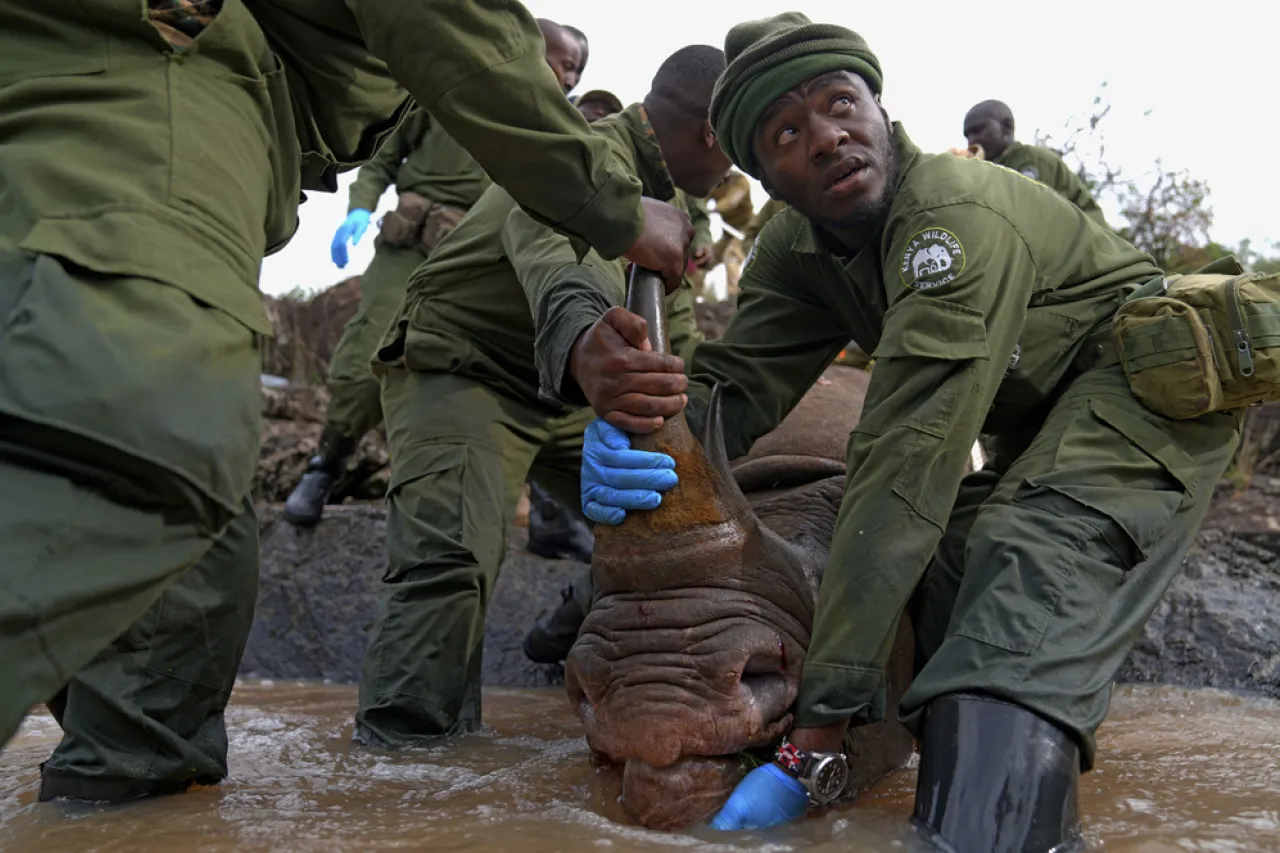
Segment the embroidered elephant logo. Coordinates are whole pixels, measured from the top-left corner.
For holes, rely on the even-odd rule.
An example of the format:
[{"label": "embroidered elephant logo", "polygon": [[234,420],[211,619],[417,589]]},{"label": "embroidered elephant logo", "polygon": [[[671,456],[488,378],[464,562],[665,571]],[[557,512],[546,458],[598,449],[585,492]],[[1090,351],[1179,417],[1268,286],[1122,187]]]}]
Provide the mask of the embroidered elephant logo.
[{"label": "embroidered elephant logo", "polygon": [[937,275],[951,268],[952,262],[945,247],[937,244],[931,244],[921,248],[915,255],[912,262],[914,277],[918,280],[924,277]]}]

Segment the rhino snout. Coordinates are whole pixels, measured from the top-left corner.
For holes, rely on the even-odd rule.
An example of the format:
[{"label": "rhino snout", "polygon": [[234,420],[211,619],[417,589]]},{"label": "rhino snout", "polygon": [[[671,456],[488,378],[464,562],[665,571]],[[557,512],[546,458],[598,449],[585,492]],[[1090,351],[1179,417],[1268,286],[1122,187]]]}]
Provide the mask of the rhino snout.
[{"label": "rhino snout", "polygon": [[799,624],[773,605],[741,591],[703,588],[676,592],[660,597],[623,594],[601,597],[589,615],[565,666],[570,700],[577,705],[591,748],[616,761],[638,759],[655,768],[665,768],[689,756],[709,757],[730,755],[777,739],[790,727],[789,707],[795,699],[807,635]]}]

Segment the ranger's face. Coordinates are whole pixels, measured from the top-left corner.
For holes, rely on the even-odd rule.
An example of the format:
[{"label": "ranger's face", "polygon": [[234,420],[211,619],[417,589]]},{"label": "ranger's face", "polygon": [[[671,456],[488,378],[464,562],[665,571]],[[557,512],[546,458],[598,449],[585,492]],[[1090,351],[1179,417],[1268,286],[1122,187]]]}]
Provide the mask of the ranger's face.
[{"label": "ranger's face", "polygon": [[823,223],[857,222],[881,206],[893,173],[893,156],[887,120],[864,79],[852,73],[840,71],[813,78],[782,96],[765,112],[756,128],[755,152],[772,192],[809,218]]},{"label": "ranger's face", "polygon": [[965,117],[964,134],[969,145],[980,145],[988,159],[1000,156],[1007,144],[1004,130],[999,121],[983,113]]}]

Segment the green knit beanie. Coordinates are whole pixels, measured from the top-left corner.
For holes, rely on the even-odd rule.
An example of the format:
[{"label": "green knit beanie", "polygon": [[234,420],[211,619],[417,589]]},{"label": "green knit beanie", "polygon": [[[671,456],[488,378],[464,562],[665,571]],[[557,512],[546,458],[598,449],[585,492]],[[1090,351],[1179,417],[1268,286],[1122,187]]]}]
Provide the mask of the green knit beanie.
[{"label": "green knit beanie", "polygon": [[833,71],[846,70],[862,76],[875,94],[881,93],[882,77],[879,62],[862,37],[850,30],[836,25],[814,24],[802,13],[791,12],[734,26],[727,34],[725,44],[727,67],[716,83],[710,107],[710,119],[724,151],[736,165],[749,175],[759,178],[759,165],[754,156],[752,141],[756,123],[767,108],[785,93],[810,78]]}]

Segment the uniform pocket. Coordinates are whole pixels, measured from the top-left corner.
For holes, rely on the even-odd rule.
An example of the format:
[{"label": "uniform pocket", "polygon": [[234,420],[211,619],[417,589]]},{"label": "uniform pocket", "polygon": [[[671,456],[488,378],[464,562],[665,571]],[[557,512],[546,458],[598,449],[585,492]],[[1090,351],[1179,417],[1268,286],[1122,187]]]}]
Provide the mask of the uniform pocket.
[{"label": "uniform pocket", "polygon": [[[1104,398],[1091,399],[1088,412],[1059,451],[1053,472],[1027,479],[1012,500],[1062,517],[1079,519],[1093,529],[1095,540],[1107,546],[1113,558],[1099,557],[1127,572],[1147,559],[1155,545],[1167,534],[1178,512],[1196,493],[1200,477],[1197,463],[1158,426],[1149,422],[1147,413]],[[1099,448],[1110,450],[1102,459]]]},{"label": "uniform pocket", "polygon": [[434,442],[416,446],[394,460],[386,498],[396,507],[389,522],[388,540],[392,553],[384,581],[393,582],[423,562],[444,560],[474,562],[473,541],[467,510],[467,446],[460,442]]}]

